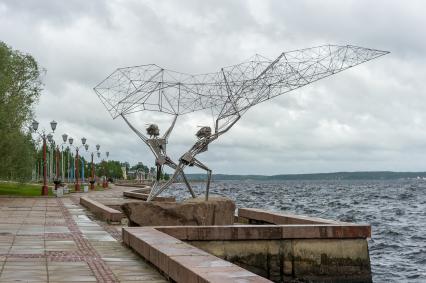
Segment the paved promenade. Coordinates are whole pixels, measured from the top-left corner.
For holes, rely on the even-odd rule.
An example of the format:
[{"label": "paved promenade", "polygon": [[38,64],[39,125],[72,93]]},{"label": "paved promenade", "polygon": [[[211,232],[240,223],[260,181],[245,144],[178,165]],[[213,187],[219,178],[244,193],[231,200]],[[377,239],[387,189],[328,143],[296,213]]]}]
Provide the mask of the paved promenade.
[{"label": "paved promenade", "polygon": [[[9,282],[167,282],[157,271],[121,243],[120,226],[111,226],[91,219],[90,214],[77,203],[78,194],[71,197],[57,198],[0,198],[0,283]],[[114,192],[119,196],[121,189],[117,188],[100,194],[113,196]],[[99,195],[95,191],[93,195]]]}]

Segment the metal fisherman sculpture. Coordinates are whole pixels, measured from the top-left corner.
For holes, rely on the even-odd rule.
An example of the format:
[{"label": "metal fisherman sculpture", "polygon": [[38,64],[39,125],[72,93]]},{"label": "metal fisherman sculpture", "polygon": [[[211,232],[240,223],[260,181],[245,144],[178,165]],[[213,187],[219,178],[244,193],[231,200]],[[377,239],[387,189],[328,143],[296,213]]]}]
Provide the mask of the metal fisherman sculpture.
[{"label": "metal fisherman sculpture", "polygon": [[[155,124],[150,124],[147,129],[147,133],[149,136],[149,138],[144,135],[139,131],[128,121],[124,115],[121,115],[124,120],[131,129],[135,132],[137,136],[141,138],[143,142],[147,145],[155,157],[156,173],[156,178],[149,195],[148,198],[150,200],[154,197],[153,195],[160,183],[161,175],[165,165],[173,169],[177,169],[177,165],[167,154],[166,149],[166,145],[168,142],[168,138],[173,129],[177,119],[178,115],[175,115],[174,119],[171,125],[161,138],[159,136],[160,134],[158,126]],[[195,198],[195,194],[190,185],[184,173],[185,172],[180,172],[183,179],[192,197]]]},{"label": "metal fisherman sculpture", "polygon": [[231,129],[247,110],[260,103],[309,84],[389,53],[389,52],[349,45],[342,46],[332,45],[325,45],[281,53],[274,61],[258,55],[247,61],[236,65],[223,68],[218,72],[196,75],[185,74],[167,70],[154,65],[146,65],[119,69],[96,87],[95,91],[110,113],[114,118],[120,115],[127,121],[124,116],[139,111],[151,110],[176,115],[171,128],[173,128],[177,116],[196,111],[209,110],[215,120],[214,132],[207,126],[200,129],[196,134],[197,140],[193,146],[180,157],[178,165],[170,160],[175,171],[169,181],[163,184],[153,186],[148,201],[153,199],[175,182],[179,175],[183,176],[185,182],[192,196],[194,195],[190,185],[185,178],[184,169],[188,166],[195,166],[207,171],[206,194],[206,201],[208,197],[212,171],[207,166],[197,159],[197,155],[208,150],[209,144]]}]

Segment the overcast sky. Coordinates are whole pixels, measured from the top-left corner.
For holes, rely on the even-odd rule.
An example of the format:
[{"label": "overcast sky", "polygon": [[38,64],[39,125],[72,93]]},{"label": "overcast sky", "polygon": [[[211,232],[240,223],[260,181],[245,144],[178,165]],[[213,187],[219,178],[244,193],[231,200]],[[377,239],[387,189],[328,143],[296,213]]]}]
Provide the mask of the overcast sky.
[{"label": "overcast sky", "polygon": [[[153,164],[153,158],[146,147],[122,120],[111,118],[93,91],[93,87],[118,67],[155,63],[165,68],[191,73],[215,72],[224,66],[238,63],[257,53],[273,59],[283,51],[325,44],[349,44],[390,51],[390,54],[254,107],[226,134],[212,144],[207,152],[198,157],[217,173],[240,174],[270,174],[373,170],[426,171],[426,31],[426,1],[340,1],[282,1],[216,0],[212,1],[76,0],[61,1],[23,0],[0,0],[0,40],[17,49],[32,54],[47,71],[43,78],[45,90],[35,110],[42,127],[54,118],[58,122],[57,137],[65,132],[77,139],[85,136],[91,146],[99,142],[102,151],[110,151],[110,158],[115,160]],[[168,148],[170,156],[175,160],[194,144],[197,127],[203,121],[202,112],[180,117],[176,129],[171,136]],[[131,120],[143,131],[146,123],[157,122],[163,130],[173,117],[167,115],[142,113]]]}]

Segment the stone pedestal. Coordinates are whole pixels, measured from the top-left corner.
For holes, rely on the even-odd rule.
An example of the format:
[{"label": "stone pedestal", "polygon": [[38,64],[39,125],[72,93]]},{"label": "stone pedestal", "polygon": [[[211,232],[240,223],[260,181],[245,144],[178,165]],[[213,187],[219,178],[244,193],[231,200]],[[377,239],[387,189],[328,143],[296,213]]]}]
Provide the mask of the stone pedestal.
[{"label": "stone pedestal", "polygon": [[231,200],[225,197],[211,196],[208,201],[201,197],[187,200],[181,203],[171,202],[158,202],[154,201],[150,202],[130,203],[126,203],[121,206],[122,210],[128,218],[130,226],[182,226],[195,225],[199,226],[218,225],[232,225],[234,221],[235,203]]}]

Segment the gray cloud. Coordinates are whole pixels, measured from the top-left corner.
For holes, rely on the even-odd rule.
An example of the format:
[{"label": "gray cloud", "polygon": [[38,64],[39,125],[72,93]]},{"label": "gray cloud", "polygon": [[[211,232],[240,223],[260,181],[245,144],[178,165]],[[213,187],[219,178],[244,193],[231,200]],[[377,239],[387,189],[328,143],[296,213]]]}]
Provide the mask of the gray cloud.
[{"label": "gray cloud", "polygon": [[[77,138],[87,136],[89,145],[100,143],[103,150],[110,150],[112,158],[133,163],[137,161],[152,162],[152,158],[146,148],[121,120],[112,120],[91,89],[118,67],[150,63],[155,63],[166,68],[192,73],[216,71],[221,67],[237,63],[257,53],[273,58],[283,51],[313,46],[326,43],[351,44],[392,51],[391,54],[259,105],[250,110],[234,128],[211,146],[211,150],[199,157],[217,173],[271,173],[325,172],[347,170],[424,170],[426,142],[425,61],[426,39],[422,30],[426,23],[423,13],[426,7],[423,1],[412,1],[408,4],[401,1],[219,1],[81,1],[0,1],[0,39],[17,49],[33,54],[47,70],[44,80],[46,89],[35,112],[44,126],[52,119],[58,120],[58,133],[66,132]],[[176,159],[194,143],[197,126],[212,121],[202,112],[180,117],[169,145],[170,154]],[[131,117],[142,131],[147,122],[158,122],[164,130],[172,117],[148,113]]]}]

